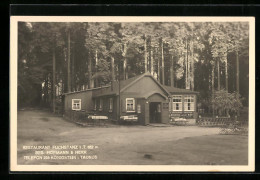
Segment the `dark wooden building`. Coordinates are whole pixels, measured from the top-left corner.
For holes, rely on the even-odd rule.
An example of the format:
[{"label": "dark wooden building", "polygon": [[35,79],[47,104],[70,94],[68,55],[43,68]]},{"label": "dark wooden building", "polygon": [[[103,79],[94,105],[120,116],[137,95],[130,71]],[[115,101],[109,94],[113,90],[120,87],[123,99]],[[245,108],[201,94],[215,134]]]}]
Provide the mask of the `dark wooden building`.
[{"label": "dark wooden building", "polygon": [[70,111],[79,111],[83,110],[87,112],[95,112],[95,114],[104,115],[109,117],[109,119],[118,120],[123,116],[138,116],[138,124],[146,125],[152,123],[169,123],[170,117],[175,117],[196,118],[197,116],[196,106],[197,92],[193,92],[193,91],[166,86],[161,85],[150,73],[144,73],[144,74],[125,80],[119,82],[115,81],[109,85],[104,87],[89,89],[84,91],[68,93],[64,94],[64,103],[65,115]]}]

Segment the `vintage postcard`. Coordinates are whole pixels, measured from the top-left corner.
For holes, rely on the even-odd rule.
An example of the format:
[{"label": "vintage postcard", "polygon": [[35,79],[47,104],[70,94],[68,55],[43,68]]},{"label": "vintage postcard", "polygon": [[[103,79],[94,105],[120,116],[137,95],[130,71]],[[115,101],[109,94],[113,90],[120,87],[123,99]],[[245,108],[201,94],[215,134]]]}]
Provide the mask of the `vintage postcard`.
[{"label": "vintage postcard", "polygon": [[158,172],[194,171],[211,172],[253,172],[255,167],[255,17],[134,17],[58,16],[10,16],[10,172],[43,171],[76,171],[91,172],[95,171]]}]

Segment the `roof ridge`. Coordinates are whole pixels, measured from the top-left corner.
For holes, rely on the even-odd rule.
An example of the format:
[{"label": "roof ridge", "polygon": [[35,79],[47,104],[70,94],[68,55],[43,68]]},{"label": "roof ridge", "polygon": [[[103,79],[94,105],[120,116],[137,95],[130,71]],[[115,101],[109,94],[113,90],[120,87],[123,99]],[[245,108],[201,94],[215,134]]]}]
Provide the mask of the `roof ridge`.
[{"label": "roof ridge", "polygon": [[106,85],[99,87],[97,87],[89,89],[82,90],[70,92],[63,93],[60,95],[66,95],[71,94],[84,92],[94,90],[105,88],[107,88],[111,86],[111,84],[107,85]]},{"label": "roof ridge", "polygon": [[198,91],[194,91],[189,89],[185,89],[176,87],[166,85],[162,85],[169,90],[170,92],[172,88],[172,90],[178,90],[184,92],[196,93],[200,93]]}]

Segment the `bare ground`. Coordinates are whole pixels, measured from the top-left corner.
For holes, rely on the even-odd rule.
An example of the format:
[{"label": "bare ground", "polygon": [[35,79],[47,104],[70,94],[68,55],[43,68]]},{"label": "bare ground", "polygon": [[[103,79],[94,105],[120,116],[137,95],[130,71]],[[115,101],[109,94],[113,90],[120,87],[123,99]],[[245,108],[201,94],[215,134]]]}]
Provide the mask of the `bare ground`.
[{"label": "bare ground", "polygon": [[[219,128],[209,128],[193,126],[180,126],[162,127],[140,126],[123,126],[113,125],[106,127],[82,127],[65,120],[61,117],[56,116],[46,111],[38,110],[26,110],[18,112],[18,164],[61,164],[59,165],[74,164],[80,165],[87,164],[93,164],[102,165],[106,164],[121,165],[179,165],[246,165],[248,162],[247,158],[248,152],[248,137],[237,135],[219,135]],[[23,157],[34,155],[34,150],[24,150],[22,146],[29,146],[32,145],[93,145],[99,147],[89,153],[97,155],[98,159],[92,160],[82,159],[70,160],[66,159],[58,160],[27,160]]]}]

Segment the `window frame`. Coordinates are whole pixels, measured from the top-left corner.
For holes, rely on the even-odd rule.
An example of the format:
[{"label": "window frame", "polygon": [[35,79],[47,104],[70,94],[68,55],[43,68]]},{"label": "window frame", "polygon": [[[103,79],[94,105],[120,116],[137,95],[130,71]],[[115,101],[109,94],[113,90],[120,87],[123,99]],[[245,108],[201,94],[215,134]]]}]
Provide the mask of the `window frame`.
[{"label": "window frame", "polygon": [[[195,111],[195,96],[193,95],[185,95],[184,98],[184,111],[191,111]],[[190,100],[194,100],[189,102],[187,101],[186,103],[186,99],[189,97],[192,99]],[[192,106],[193,103],[193,109],[189,110],[188,110],[188,106],[190,102],[190,109]],[[187,107],[187,109],[185,108]],[[186,105],[187,103],[187,106]]]},{"label": "window frame", "polygon": [[[172,102],[171,100],[172,106],[172,111],[179,112],[183,111],[183,106],[182,108],[183,104],[182,97],[183,99],[182,95],[173,95],[172,98]],[[174,102],[174,98],[177,98],[175,97],[180,97],[177,99],[180,99],[180,102],[176,102]],[[179,110],[176,110],[176,106],[176,105],[174,107],[174,104],[177,104],[178,103],[179,105]],[[175,110],[174,108],[175,107]]]},{"label": "window frame", "polygon": [[[81,99],[72,99],[72,110],[76,111],[80,111],[81,109]],[[73,101],[79,101],[78,105],[79,103],[79,109],[74,109],[74,106],[75,102]]]},{"label": "window frame", "polygon": [[[126,98],[126,112],[135,112],[135,98]],[[127,104],[128,100],[133,100],[133,110],[127,110],[127,106],[128,102]]]}]

